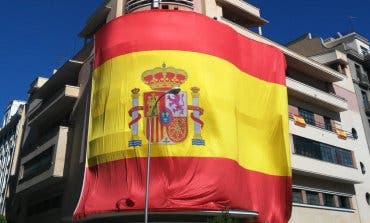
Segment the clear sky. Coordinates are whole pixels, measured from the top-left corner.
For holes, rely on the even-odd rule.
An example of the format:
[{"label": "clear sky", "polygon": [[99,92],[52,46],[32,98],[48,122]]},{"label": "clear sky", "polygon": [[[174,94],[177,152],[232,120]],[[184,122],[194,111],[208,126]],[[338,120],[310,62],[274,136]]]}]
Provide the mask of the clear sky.
[{"label": "clear sky", "polygon": [[[33,0],[29,1],[19,0],[2,0],[0,18],[2,22],[0,32],[0,80],[1,84],[0,91],[0,117],[11,99],[27,99],[27,92],[32,81],[38,76],[50,77],[53,69],[59,67],[81,47],[84,41],[76,36],[84,25],[89,16],[104,0]],[[314,0],[285,0],[281,1],[271,0],[248,0],[248,2],[261,8],[261,16],[271,22],[263,27],[264,35],[275,41],[283,44],[298,37],[305,33],[310,32],[315,36],[329,37],[337,32],[347,32],[351,29],[349,17],[353,16],[353,28],[365,37],[370,38],[370,0],[353,0],[349,1],[339,0],[328,0],[324,1]]]}]

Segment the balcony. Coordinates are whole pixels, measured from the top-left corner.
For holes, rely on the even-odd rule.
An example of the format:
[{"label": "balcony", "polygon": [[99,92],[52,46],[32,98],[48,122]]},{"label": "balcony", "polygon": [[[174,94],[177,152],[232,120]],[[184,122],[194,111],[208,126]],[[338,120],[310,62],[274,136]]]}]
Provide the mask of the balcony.
[{"label": "balcony", "polygon": [[365,59],[365,55],[360,53],[359,53],[357,49],[353,48],[350,46],[346,44],[344,48],[347,53],[348,54],[357,59],[358,60],[363,61]]},{"label": "balcony", "polygon": [[27,191],[31,191],[38,190],[44,186],[49,184],[54,183],[60,182],[64,175],[64,166],[67,147],[67,140],[69,128],[62,126],[58,126],[56,129],[42,139],[34,151],[29,154],[21,159],[21,168],[20,172],[19,183],[16,189],[16,193]]},{"label": "balcony", "polygon": [[107,5],[105,3],[95,11],[89,18],[86,22],[85,26],[84,27],[78,35],[83,38],[93,38],[94,35],[107,21],[108,16],[111,10],[111,6]]},{"label": "balcony", "polygon": [[[302,136],[292,133],[291,143],[293,153],[292,158],[292,167],[293,171],[300,175],[310,176],[328,179],[339,182],[355,184],[363,182],[363,177],[360,171],[356,167],[355,152],[348,149],[344,149],[344,144],[334,145],[329,139],[321,141],[316,138],[314,139],[309,139],[306,135]],[[354,147],[346,147],[350,149]]]},{"label": "balcony", "polygon": [[292,172],[301,175],[328,179],[337,182],[345,183],[356,184],[363,182],[363,178],[359,170],[355,168],[348,167],[335,164],[319,160],[314,159],[297,154],[293,154],[291,158],[292,162]]},{"label": "balcony", "polygon": [[216,4],[221,7],[222,11],[222,18],[233,23],[238,25],[244,28],[259,27],[267,23],[268,23],[268,21],[260,16],[260,12],[259,9],[251,5],[244,1],[234,0],[216,0]]},{"label": "balcony", "polygon": [[194,6],[193,0],[163,0],[159,1],[143,0],[128,0],[126,3],[125,8],[125,12],[128,13],[132,12],[138,9],[147,7],[151,7],[152,3],[154,5],[156,5],[155,8],[159,8],[160,5],[174,5],[186,7],[193,10]]},{"label": "balcony", "polygon": [[364,63],[363,64],[366,70],[367,69],[369,73],[370,71],[370,54],[367,54],[364,59]]},{"label": "balcony", "polygon": [[[323,131],[321,130],[325,131],[320,133],[322,135],[326,133],[331,135],[335,134],[337,137],[336,126],[331,125],[327,124],[316,121],[312,124],[310,124],[306,123],[306,124],[308,127],[309,128],[317,129]],[[347,137],[347,138],[352,139],[356,139],[351,132],[343,130]],[[295,125],[294,123],[293,116],[298,114],[289,113],[289,120],[290,120],[293,122],[290,124]],[[293,129],[293,127],[290,128]]]},{"label": "balcony", "polygon": [[344,64],[348,64],[346,54],[343,53],[337,50],[332,51],[332,52],[319,55],[318,55],[311,57],[310,58],[320,63],[325,64],[337,63]]},{"label": "balcony", "polygon": [[34,126],[64,117],[67,114],[72,110],[73,106],[79,95],[79,87],[72,86],[66,85],[61,91],[48,99],[44,101],[36,108],[32,110],[32,113],[29,113],[29,125]]},{"label": "balcony", "polygon": [[287,77],[286,82],[288,90],[288,94],[298,98],[309,103],[315,104],[321,107],[337,112],[342,112],[348,110],[348,105],[346,100],[334,94],[328,93],[295,80],[291,78]]},{"label": "balcony", "polygon": [[[357,72],[358,83],[360,86],[361,84],[361,86],[366,88],[370,86],[370,84],[369,79],[367,74],[361,72]],[[357,80],[355,80],[356,81],[357,83]]]}]

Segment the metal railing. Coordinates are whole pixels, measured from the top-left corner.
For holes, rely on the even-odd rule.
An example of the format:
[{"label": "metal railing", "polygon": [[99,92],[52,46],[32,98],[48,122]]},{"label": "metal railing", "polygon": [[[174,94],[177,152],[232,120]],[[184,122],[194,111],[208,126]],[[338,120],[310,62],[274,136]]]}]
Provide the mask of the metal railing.
[{"label": "metal railing", "polygon": [[[313,126],[317,128],[329,131],[334,133],[337,134],[335,126],[334,126],[331,124],[326,124],[315,120],[313,121],[315,122],[311,123],[306,122],[307,125]],[[346,134],[348,138],[355,139],[357,139],[353,136],[352,132],[342,130],[346,133]],[[293,115],[297,115],[299,114],[289,113],[289,119],[294,120]]]},{"label": "metal railing", "polygon": [[366,86],[370,86],[370,84],[368,76],[366,73],[359,72],[355,73],[357,74],[357,78],[359,79],[359,84]]},{"label": "metal railing", "polygon": [[345,50],[347,53],[352,55],[356,57],[361,60],[364,60],[364,56],[365,58],[364,54],[359,53],[358,50],[352,47],[347,45],[346,43],[345,46]]},{"label": "metal railing", "polygon": [[[126,3],[125,8],[125,12],[128,13],[140,8],[149,6],[151,5],[153,1],[151,0],[128,0]],[[194,5],[193,0],[158,0],[158,3],[162,5],[163,4],[170,4],[174,5],[185,6],[190,8],[193,9]]]}]

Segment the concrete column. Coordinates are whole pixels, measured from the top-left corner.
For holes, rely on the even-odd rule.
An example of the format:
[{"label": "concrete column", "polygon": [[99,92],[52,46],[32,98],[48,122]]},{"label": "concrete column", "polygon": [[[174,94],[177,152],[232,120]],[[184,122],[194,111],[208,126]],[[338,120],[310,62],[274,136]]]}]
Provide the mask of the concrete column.
[{"label": "concrete column", "polygon": [[302,200],[304,204],[307,204],[307,200],[306,191],[304,190],[302,190],[301,194],[302,192]]},{"label": "concrete column", "polygon": [[294,114],[298,115],[299,113],[298,112],[298,108],[292,105],[288,105],[288,110],[290,114]]}]

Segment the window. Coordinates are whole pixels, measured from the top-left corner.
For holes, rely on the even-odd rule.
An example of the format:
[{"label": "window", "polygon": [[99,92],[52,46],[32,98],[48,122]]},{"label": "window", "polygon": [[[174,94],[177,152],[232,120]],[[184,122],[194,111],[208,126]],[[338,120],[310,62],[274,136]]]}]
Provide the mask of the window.
[{"label": "window", "polygon": [[357,132],[355,128],[352,128],[351,131],[353,138],[356,139],[358,138],[358,136]]},{"label": "window", "polygon": [[161,5],[162,9],[169,9],[169,5],[162,5],[162,7]]},{"label": "window", "polygon": [[306,156],[312,158],[318,159],[322,159],[321,157],[320,144],[313,141],[307,140],[305,138],[293,135],[293,139],[295,150],[295,152],[300,155]]},{"label": "window", "polygon": [[299,111],[299,115],[303,117],[306,123],[311,125],[315,125],[315,123],[314,114],[310,111],[300,108],[298,109]]},{"label": "window", "polygon": [[342,164],[342,165],[351,167],[353,166],[352,155],[351,151],[349,151],[340,149],[336,151],[337,158],[337,162],[338,164]]},{"label": "window", "polygon": [[296,154],[302,155],[308,157],[325,161],[349,167],[353,167],[353,159],[352,152],[344,149],[327,144],[308,139],[299,136],[293,135],[293,142]]},{"label": "window", "polygon": [[24,171],[23,178],[21,179],[21,183],[28,180],[46,171],[51,167],[52,163],[52,159],[54,148],[53,150],[54,145],[41,153],[29,161],[24,164]]},{"label": "window", "polygon": [[355,63],[355,68],[357,76],[358,76],[361,80],[361,76],[360,78],[359,76],[362,74],[360,65],[356,64]]},{"label": "window", "polygon": [[319,205],[320,204],[319,200],[319,196],[318,192],[308,191],[306,191],[307,200],[307,204],[315,205]]},{"label": "window", "polygon": [[293,194],[292,199],[294,203],[303,203],[302,194],[300,189],[293,189]]},{"label": "window", "polygon": [[340,209],[341,208],[345,208],[350,209],[351,207],[349,197],[343,196],[338,196],[338,201]]},{"label": "window", "polygon": [[366,170],[365,165],[361,162],[360,161],[360,166],[362,174],[365,174],[366,172]]},{"label": "window", "polygon": [[368,49],[362,46],[360,46],[361,52],[363,55],[367,55],[368,53]]},{"label": "window", "polygon": [[366,201],[368,204],[369,206],[370,204],[370,195],[367,191],[366,196]]},{"label": "window", "polygon": [[323,194],[324,206],[333,207],[335,207],[334,196],[333,194],[325,194],[327,193]]},{"label": "window", "polygon": [[36,215],[41,213],[46,212],[52,209],[60,208],[62,203],[62,195],[58,195],[45,200],[35,203],[29,206],[27,210],[27,215],[30,216]]},{"label": "window", "polygon": [[361,91],[363,103],[364,103],[365,108],[369,108],[370,106],[367,94],[365,91]]},{"label": "window", "polygon": [[331,119],[329,117],[325,117],[324,115],[324,125],[326,130],[333,131],[332,124],[331,123]]}]

